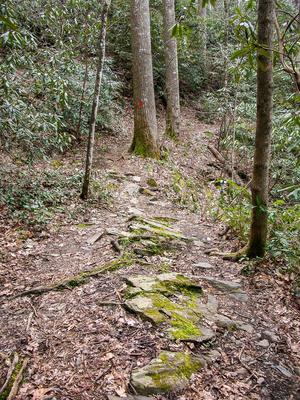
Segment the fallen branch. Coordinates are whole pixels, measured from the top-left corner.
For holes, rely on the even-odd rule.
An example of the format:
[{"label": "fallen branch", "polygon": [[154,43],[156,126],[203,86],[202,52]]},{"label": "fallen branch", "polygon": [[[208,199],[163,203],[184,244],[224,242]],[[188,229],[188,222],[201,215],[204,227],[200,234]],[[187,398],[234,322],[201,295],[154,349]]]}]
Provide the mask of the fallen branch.
[{"label": "fallen branch", "polygon": [[88,282],[90,277],[96,277],[106,272],[117,270],[123,267],[126,267],[132,265],[136,259],[130,254],[127,253],[117,259],[107,263],[105,265],[96,267],[91,270],[87,270],[83,271],[78,274],[54,284],[49,286],[41,286],[26,290],[14,296],[13,295],[13,299],[30,295],[39,295],[53,291],[59,291],[67,289],[71,290],[76,287],[84,284]]},{"label": "fallen branch", "polygon": [[223,258],[225,260],[237,261],[241,259],[243,257],[247,255],[248,247],[248,245],[236,252],[231,253],[227,252],[222,252],[217,249],[208,249],[206,253],[207,254],[211,256],[219,256]]},{"label": "fallen branch", "polygon": [[17,365],[19,361],[19,358],[17,353],[15,353],[14,356],[13,360],[11,364],[7,373],[6,379],[3,385],[0,390],[0,395],[5,391],[9,384],[11,380],[12,375],[14,372]]},{"label": "fallen branch", "polygon": [[208,149],[219,162],[221,163],[224,170],[229,176],[232,176],[232,178],[238,185],[242,186],[243,183],[242,182],[237,172],[234,169],[233,171],[226,165],[227,163],[225,159],[217,149],[210,145],[207,146]]},{"label": "fallen branch", "polygon": [[23,373],[27,366],[28,362],[28,358],[25,358],[22,363],[21,367],[16,376],[9,394],[7,398],[7,400],[13,400],[17,394],[18,393],[19,385],[21,384],[23,377]]}]

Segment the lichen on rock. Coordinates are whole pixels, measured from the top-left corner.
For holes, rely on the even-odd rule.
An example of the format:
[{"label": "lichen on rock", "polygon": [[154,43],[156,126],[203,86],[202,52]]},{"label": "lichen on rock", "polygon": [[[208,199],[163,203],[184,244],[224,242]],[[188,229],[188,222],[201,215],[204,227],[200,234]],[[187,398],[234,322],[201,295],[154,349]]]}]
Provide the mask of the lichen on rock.
[{"label": "lichen on rock", "polygon": [[139,394],[148,395],[166,393],[172,391],[183,389],[188,383],[193,374],[201,370],[205,365],[205,360],[183,352],[173,352],[165,351],[160,353],[158,357],[150,361],[150,363],[143,367],[133,370],[131,378],[131,383],[134,388]]}]

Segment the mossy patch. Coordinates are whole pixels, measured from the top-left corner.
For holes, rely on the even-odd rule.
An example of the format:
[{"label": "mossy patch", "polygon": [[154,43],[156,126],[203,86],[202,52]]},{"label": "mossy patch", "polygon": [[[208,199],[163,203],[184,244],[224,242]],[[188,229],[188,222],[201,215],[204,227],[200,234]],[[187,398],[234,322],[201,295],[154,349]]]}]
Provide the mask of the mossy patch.
[{"label": "mossy patch", "polygon": [[122,256],[103,265],[100,265],[90,270],[81,271],[81,272],[73,276],[56,283],[49,286],[45,286],[37,287],[24,291],[15,296],[15,298],[29,295],[38,295],[52,291],[59,291],[67,289],[72,289],[88,282],[91,277],[95,277],[106,272],[111,272],[132,265],[136,260],[134,256],[130,253],[126,253],[122,255]]},{"label": "mossy patch", "polygon": [[195,357],[187,353],[179,352],[173,352],[163,351],[157,358],[152,360],[149,364],[142,368],[134,370],[132,374],[131,382],[136,391],[140,394],[148,395],[164,393],[177,390],[182,390],[188,383],[192,375],[200,370],[205,365],[205,361]]},{"label": "mossy patch", "polygon": [[76,225],[78,229],[86,229],[91,227],[92,226],[94,225],[91,223],[80,223]]},{"label": "mossy patch", "polygon": [[150,177],[151,178],[148,178],[146,182],[148,186],[153,187],[151,188],[156,188],[158,187],[158,183],[157,182],[154,178]]},{"label": "mossy patch", "polygon": [[204,334],[201,324],[204,316],[195,308],[191,308],[186,304],[197,304],[202,295],[202,290],[200,286],[189,278],[176,273],[167,273],[154,276],[148,276],[138,275],[127,278],[128,287],[126,293],[127,298],[126,303],[127,308],[156,324],[165,323],[169,337],[174,340],[193,341],[200,342],[208,340],[214,336],[214,332],[208,329],[204,328]]}]

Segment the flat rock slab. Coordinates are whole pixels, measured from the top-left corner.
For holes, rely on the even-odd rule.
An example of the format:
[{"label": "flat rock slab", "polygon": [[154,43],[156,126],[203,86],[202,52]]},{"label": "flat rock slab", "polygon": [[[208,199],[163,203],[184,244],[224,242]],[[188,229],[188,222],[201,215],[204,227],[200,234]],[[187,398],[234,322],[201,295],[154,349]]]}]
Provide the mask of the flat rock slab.
[{"label": "flat rock slab", "polygon": [[139,275],[133,276],[126,278],[126,282],[131,286],[141,291],[148,292],[158,292],[172,295],[175,291],[180,292],[186,290],[190,290],[195,292],[202,293],[202,289],[200,284],[195,280],[193,280],[181,274],[175,273],[163,273],[165,274],[153,275],[154,276]]},{"label": "flat rock slab", "polygon": [[200,262],[195,264],[192,266],[200,269],[208,270],[211,269],[214,269],[214,266],[206,262]]},{"label": "flat rock slab", "polygon": [[248,300],[248,296],[242,288],[241,284],[238,282],[229,281],[211,277],[205,276],[198,276],[198,278],[206,281],[214,287],[219,290],[230,295],[230,296],[235,298],[237,300],[242,301],[246,301]]},{"label": "flat rock slab", "polygon": [[215,332],[211,329],[205,326],[204,316],[200,300],[203,294],[201,286],[195,281],[183,275],[175,273],[166,273],[153,276],[145,276],[141,275],[129,277],[126,280],[129,286],[127,290],[127,299],[125,303],[126,308],[135,313],[150,321],[154,324],[165,324],[168,336],[173,340],[190,341],[201,343],[215,338]]},{"label": "flat rock slab", "polygon": [[133,370],[131,378],[131,383],[137,393],[144,395],[152,395],[166,393],[183,389],[188,385],[189,381],[193,374],[201,370],[206,365],[205,360],[182,352],[172,352],[164,351],[156,358],[150,361],[150,363],[143,367]]}]

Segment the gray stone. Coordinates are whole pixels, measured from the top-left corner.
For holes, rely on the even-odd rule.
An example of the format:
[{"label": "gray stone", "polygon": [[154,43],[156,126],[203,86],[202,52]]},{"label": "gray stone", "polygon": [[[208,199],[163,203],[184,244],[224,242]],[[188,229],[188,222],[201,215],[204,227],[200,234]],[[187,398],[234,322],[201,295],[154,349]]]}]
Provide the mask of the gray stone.
[{"label": "gray stone", "polygon": [[254,327],[252,325],[243,323],[244,322],[238,321],[238,328],[248,333],[252,334],[254,331]]},{"label": "gray stone", "polygon": [[194,240],[193,244],[197,247],[200,248],[204,247],[205,245],[202,241],[198,240]]},{"label": "gray stone", "polygon": [[207,364],[213,363],[220,359],[221,357],[221,353],[219,351],[212,349],[213,350],[209,350],[204,356],[205,360],[209,363]]},{"label": "gray stone", "polygon": [[221,291],[227,293],[231,296],[240,301],[247,301],[248,297],[248,296],[242,289],[240,282],[234,282],[225,280],[221,280],[216,278],[204,276],[199,276],[198,278],[206,281],[212,285],[212,286]]},{"label": "gray stone", "polygon": [[193,374],[201,370],[206,364],[204,359],[197,358],[187,353],[164,351],[156,358],[144,367],[133,370],[131,378],[131,383],[137,393],[144,395],[160,394],[183,389],[188,385],[189,381]]},{"label": "gray stone", "polygon": [[262,340],[257,343],[258,346],[265,348],[269,347],[269,341],[265,339]]},{"label": "gray stone", "polygon": [[269,340],[271,342],[278,343],[280,340],[279,336],[275,333],[271,331],[265,330],[266,331],[262,332],[262,338]]},{"label": "gray stone", "polygon": [[141,181],[141,177],[139,176],[132,176],[131,179],[133,182],[139,183]]},{"label": "gray stone", "polygon": [[210,264],[206,262],[200,262],[195,264],[192,266],[200,269],[206,269],[204,270],[212,269],[215,267]]},{"label": "gray stone", "polygon": [[199,291],[197,292],[202,293],[202,288],[198,282],[178,273],[164,273],[159,275],[151,276],[140,275],[132,276],[126,278],[126,282],[130,285],[139,289],[146,292],[151,292],[155,291],[167,294],[168,293],[172,294],[175,290],[179,291],[184,288]]},{"label": "gray stone", "polygon": [[279,365],[273,364],[272,363],[272,367],[280,372],[280,373],[288,378],[294,377],[293,376],[292,372],[285,367],[285,366],[278,364]]},{"label": "gray stone", "polygon": [[108,400],[156,400],[152,397],[136,395],[128,395],[125,397],[121,397],[113,395],[108,395]]}]

